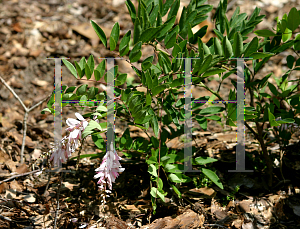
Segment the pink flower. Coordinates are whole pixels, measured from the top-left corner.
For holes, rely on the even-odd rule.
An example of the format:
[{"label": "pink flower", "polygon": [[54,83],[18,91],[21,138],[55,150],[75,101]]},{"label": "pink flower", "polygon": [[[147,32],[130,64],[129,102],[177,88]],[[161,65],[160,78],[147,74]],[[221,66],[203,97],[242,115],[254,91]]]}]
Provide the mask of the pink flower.
[{"label": "pink flower", "polygon": [[106,191],[107,193],[106,187],[108,186],[109,189],[112,189],[112,183],[115,182],[116,178],[118,177],[119,173],[124,171],[125,169],[126,168],[122,168],[120,162],[119,164],[119,160],[122,158],[117,155],[117,153],[115,149],[113,152],[113,144],[111,144],[111,150],[106,153],[100,166],[100,167],[95,170],[98,173],[93,177],[96,178],[100,178],[98,182],[96,183],[100,184],[99,188]]},{"label": "pink flower", "polygon": [[76,148],[78,148],[79,143],[78,140],[81,140],[81,134],[88,124],[88,123],[79,113],[75,113],[75,115],[80,121],[77,120],[72,118],[68,118],[66,122],[69,127],[65,129],[68,131],[70,131],[69,138],[69,149],[71,152],[75,152]]},{"label": "pink flower", "polygon": [[75,115],[80,121],[77,120],[72,118],[68,118],[66,122],[69,127],[65,129],[70,132],[69,136],[66,136],[62,139],[60,147],[58,144],[54,146],[55,147],[49,151],[53,153],[52,154],[50,160],[51,162],[52,160],[54,165],[59,165],[60,162],[63,163],[67,161],[67,160],[78,147],[79,143],[79,140],[81,140],[81,134],[88,124],[88,123],[79,113],[75,113]]},{"label": "pink flower", "polygon": [[67,162],[65,161],[71,156],[71,152],[68,145],[69,145],[68,138],[66,136],[62,139],[60,147],[58,144],[52,149],[49,151],[53,153],[52,154],[50,160],[51,162],[53,159],[53,164],[58,166],[61,160],[61,163]]}]

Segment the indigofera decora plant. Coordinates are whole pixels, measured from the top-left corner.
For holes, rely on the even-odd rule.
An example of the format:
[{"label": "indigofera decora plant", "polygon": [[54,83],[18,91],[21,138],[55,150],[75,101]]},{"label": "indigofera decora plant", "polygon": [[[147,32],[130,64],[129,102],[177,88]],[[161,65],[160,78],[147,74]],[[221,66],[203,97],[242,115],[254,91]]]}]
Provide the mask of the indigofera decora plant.
[{"label": "indigofera decora plant", "polygon": [[[294,8],[281,20],[277,18],[277,30],[259,30],[254,32],[257,36],[247,43],[248,36],[263,19],[265,15],[259,15],[260,9],[256,8],[250,17],[245,13],[240,13],[239,6],[229,20],[226,15],[227,0],[220,1],[214,16],[216,37],[211,38],[206,44],[200,39],[207,33],[207,26],[202,27],[195,34],[191,29],[208,18],[207,14],[214,8],[210,5],[205,5],[206,0],[192,0],[187,7],[183,7],[179,23],[174,24],[180,4],[179,0],[143,0],[139,0],[137,10],[131,0],[125,1],[135,29],[127,31],[120,40],[120,27],[118,21],[113,27],[108,41],[104,32],[95,21],[90,22],[104,46],[112,51],[118,49],[119,55],[129,62],[139,79],[140,83],[133,83],[127,79],[127,73],[120,73],[117,65],[106,71],[107,60],[103,60],[97,67],[92,54],[87,61],[84,57],[78,62],[74,61],[74,65],[66,60],[62,60],[76,79],[81,79],[85,75],[88,81],[93,76],[97,82],[103,77],[106,83],[110,73],[114,79],[115,109],[115,118],[132,126],[136,126],[146,133],[148,137],[132,138],[127,128],[121,137],[115,139],[117,151],[122,151],[127,158],[136,159],[146,158],[151,179],[151,195],[154,212],[156,207],[156,198],[163,200],[171,192],[181,198],[180,183],[192,182],[191,177],[183,173],[185,158],[183,150],[169,148],[166,143],[171,140],[184,134],[185,109],[184,105],[185,65],[183,58],[191,58],[192,68],[191,67],[192,82],[195,87],[200,87],[212,93],[212,97],[206,96],[190,100],[212,100],[216,98],[223,100],[236,100],[236,80],[231,80],[232,85],[228,98],[222,98],[219,92],[224,79],[237,72],[236,58],[251,58],[253,71],[246,64],[244,71],[246,96],[251,102],[245,106],[245,125],[260,143],[267,168],[270,187],[272,183],[272,170],[273,164],[267,149],[268,143],[265,138],[264,124],[268,122],[278,138],[289,140],[284,128],[275,128],[283,124],[298,127],[300,120],[297,116],[300,112],[299,103],[300,96],[297,92],[299,85],[299,79],[292,79],[292,72],[300,70],[300,62],[298,53],[300,49],[300,35],[293,36],[293,32],[298,28],[300,21],[300,13]],[[106,90],[101,93],[97,87],[89,87],[85,84],[78,87],[62,86],[62,100],[76,100],[82,103],[93,100],[102,101],[94,111],[83,115],[86,118],[92,120],[88,123],[81,115],[76,114],[79,121],[70,119],[66,122],[69,126],[70,136],[63,139],[62,148],[52,153],[53,162],[60,160],[64,162],[78,146],[78,141],[90,135],[98,148],[103,151],[107,150],[104,141],[98,131],[107,131],[106,120],[107,112],[104,101],[109,100]],[[202,109],[203,103],[192,103],[192,119],[197,121],[203,131],[207,129],[208,120],[220,121],[224,117],[228,126],[236,126],[237,117],[236,113],[237,103],[224,103],[220,106],[211,105]],[[102,190],[106,185],[111,189],[111,184],[123,169],[119,163],[120,158],[115,151],[108,151],[100,167],[96,170]],[[260,79],[256,76],[271,57],[288,49],[296,53],[287,57],[288,70],[280,77],[276,78],[276,85],[269,82],[272,72]],[[222,189],[222,184],[215,172],[205,166],[217,159],[200,156],[192,159],[192,165],[198,169],[214,183]],[[206,79],[218,74],[220,80],[218,90],[214,91],[206,85]],[[154,55],[150,55],[142,60],[142,46],[153,46]],[[47,111],[54,112],[53,105],[54,101],[53,96],[48,103]],[[146,88],[145,92],[137,91],[138,86]],[[86,102],[86,106],[95,106]],[[254,123],[256,128],[249,124]],[[193,152],[197,151],[193,146]]]}]

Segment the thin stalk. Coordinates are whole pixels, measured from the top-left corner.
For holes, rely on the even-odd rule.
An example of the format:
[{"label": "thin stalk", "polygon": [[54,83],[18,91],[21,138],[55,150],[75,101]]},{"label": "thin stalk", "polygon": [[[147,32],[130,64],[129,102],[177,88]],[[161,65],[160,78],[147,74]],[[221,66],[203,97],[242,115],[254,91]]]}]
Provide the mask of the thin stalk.
[{"label": "thin stalk", "polygon": [[55,213],[54,226],[53,228],[56,229],[57,221],[58,214],[59,208],[59,199],[60,193],[62,182],[62,176],[60,173],[59,177],[59,181],[60,181],[57,193],[57,205]]},{"label": "thin stalk", "polygon": [[272,185],[273,168],[273,164],[271,159],[268,153],[267,148],[265,144],[262,136],[263,134],[262,126],[257,122],[255,122],[256,124],[257,129],[258,133],[257,137],[258,137],[257,139],[259,142],[261,146],[263,152],[263,156],[267,165],[267,174],[269,178],[268,182],[268,186],[271,187]]},{"label": "thin stalk", "polygon": [[[163,102],[163,98],[162,96],[161,107],[160,123],[159,134],[159,148],[158,163],[158,172],[157,183],[157,187],[158,187],[160,172],[160,168],[161,152],[161,139],[162,123],[162,118]],[[158,188],[157,188],[155,200],[157,198],[157,194]]]},{"label": "thin stalk", "polygon": [[[263,155],[264,158],[267,165],[267,174],[269,178],[268,182],[268,186],[271,187],[272,185],[273,168],[273,164],[271,159],[269,155],[267,150],[267,146],[265,144],[263,137],[263,131],[262,126],[263,128],[264,122],[261,126],[256,120],[255,122],[257,130],[257,133],[255,133],[253,129],[245,122],[246,127],[253,133],[255,137],[259,142],[262,149]],[[250,104],[253,108],[254,106],[254,101],[253,94],[252,90],[248,90],[250,91]]]},{"label": "thin stalk", "polygon": [[77,158],[76,169],[77,171],[79,167],[79,165],[81,152],[83,147],[84,139],[83,139],[81,143]]},{"label": "thin stalk", "polygon": [[221,100],[223,100],[223,98],[216,92],[207,87],[206,85],[201,82],[200,82],[199,86],[204,88],[209,91],[216,96]]}]

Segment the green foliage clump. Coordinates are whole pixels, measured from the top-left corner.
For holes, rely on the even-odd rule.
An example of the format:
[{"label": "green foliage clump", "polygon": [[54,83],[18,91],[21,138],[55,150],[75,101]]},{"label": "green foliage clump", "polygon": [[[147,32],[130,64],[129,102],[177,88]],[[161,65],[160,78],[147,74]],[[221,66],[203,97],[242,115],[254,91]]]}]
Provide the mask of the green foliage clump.
[{"label": "green foliage clump", "polygon": [[[208,18],[207,14],[214,8],[210,5],[205,5],[206,0],[192,0],[187,7],[183,8],[178,24],[174,24],[180,4],[180,0],[168,0],[164,2],[160,0],[140,0],[137,9],[130,0],[125,1],[134,26],[133,30],[127,32],[120,40],[120,27],[117,22],[113,27],[109,40],[99,25],[91,21],[93,27],[105,47],[113,51],[118,48],[119,56],[126,58],[139,78],[140,84],[130,84],[125,73],[120,73],[117,66],[105,71],[107,63],[104,59],[96,68],[93,56],[89,57],[87,61],[84,57],[79,61],[73,64],[66,60],[63,61],[75,78],[80,80],[84,75],[89,80],[94,73],[95,80],[99,80],[103,77],[107,84],[110,74],[114,79],[115,95],[121,102],[116,104],[116,117],[130,125],[138,127],[147,133],[151,130],[154,134],[148,138],[139,137],[133,140],[127,128],[121,137],[115,139],[117,145],[116,149],[122,151],[127,158],[145,158],[148,165],[148,171],[151,177],[151,191],[152,203],[155,211],[156,203],[155,199],[160,198],[163,202],[170,189],[180,198],[182,197],[178,184],[193,182],[198,187],[213,183],[223,189],[222,184],[216,173],[204,166],[213,162],[217,159],[200,157],[193,158],[185,158],[184,150],[176,150],[167,147],[166,142],[184,134],[185,109],[184,105],[185,67],[185,62],[183,58],[190,58],[192,66],[191,71],[192,84],[204,88],[213,94],[213,98],[224,100],[219,93],[222,84],[227,77],[237,72],[236,58],[246,58],[251,59],[253,66],[253,71],[246,65],[243,72],[245,79],[245,91],[251,102],[246,105],[244,112],[246,126],[260,143],[270,178],[268,185],[272,184],[272,169],[273,163],[268,154],[263,125],[268,122],[276,136],[286,144],[291,137],[286,128],[279,128],[281,124],[300,125],[300,119],[296,117],[300,112],[299,103],[300,95],[297,91],[300,80],[294,81],[290,79],[291,73],[300,70],[300,60],[291,55],[287,56],[287,65],[289,69],[280,77],[275,78],[276,83],[269,82],[272,72],[260,79],[256,76],[270,58],[288,49],[292,50],[298,55],[300,48],[300,38],[299,34],[292,39],[293,32],[298,28],[300,21],[300,13],[294,8],[281,19],[277,18],[277,27],[276,31],[262,30],[255,31],[256,36],[249,42],[245,42],[258,24],[262,21],[265,15],[259,15],[260,9],[256,8],[250,16],[241,12],[238,7],[230,19],[226,17],[227,0],[221,0],[214,16],[216,37],[210,39],[207,43],[203,43],[201,39],[207,32],[207,25],[201,28],[194,34],[191,29]],[[221,107],[213,105],[203,109],[201,103],[192,103],[192,119],[196,120],[203,130],[207,129],[208,120],[220,121],[222,113],[227,125],[236,127],[237,115],[237,103],[223,103]],[[78,87],[72,87],[62,86],[63,100],[77,100],[88,106],[84,101],[91,100],[108,100],[107,92],[99,92],[99,88],[82,85]],[[106,150],[104,142],[98,131],[98,125],[95,121],[84,133],[84,137],[90,134],[97,147],[102,150]],[[202,173],[201,182],[192,179],[184,173],[184,165],[186,161],[191,161],[193,166],[199,169]],[[215,91],[205,85],[206,78],[217,74],[220,79],[219,89]],[[94,113],[85,114],[85,118],[98,115],[100,120],[108,115],[103,102]],[[142,48],[147,45],[152,46],[155,53],[141,61]],[[233,87],[228,96],[228,100],[236,100],[237,81],[231,80]],[[53,112],[53,98],[48,104],[47,110]],[[137,91],[138,85],[146,88],[145,92]],[[190,100],[209,100],[208,96]],[[106,127],[104,122],[99,124],[104,131]],[[141,68],[136,67],[135,62],[141,63]],[[250,123],[255,123],[256,130],[251,127]],[[163,182],[162,177],[166,178],[167,183]],[[175,125],[176,129],[172,128],[171,124]],[[210,180],[204,179],[203,174]],[[162,20],[166,14],[166,21]]]}]

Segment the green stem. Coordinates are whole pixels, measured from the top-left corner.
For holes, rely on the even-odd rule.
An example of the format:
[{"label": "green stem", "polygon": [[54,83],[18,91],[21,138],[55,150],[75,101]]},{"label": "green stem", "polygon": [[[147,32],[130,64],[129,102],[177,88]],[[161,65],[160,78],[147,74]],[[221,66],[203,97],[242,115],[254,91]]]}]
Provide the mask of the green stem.
[{"label": "green stem", "polygon": [[77,158],[76,169],[77,171],[79,167],[80,157],[81,153],[84,141],[84,138],[81,143]]},{"label": "green stem", "polygon": [[201,83],[200,81],[199,86],[204,88],[209,91],[216,96],[221,100],[223,100],[223,98],[216,92],[209,88],[205,85],[204,85],[202,81]]}]

